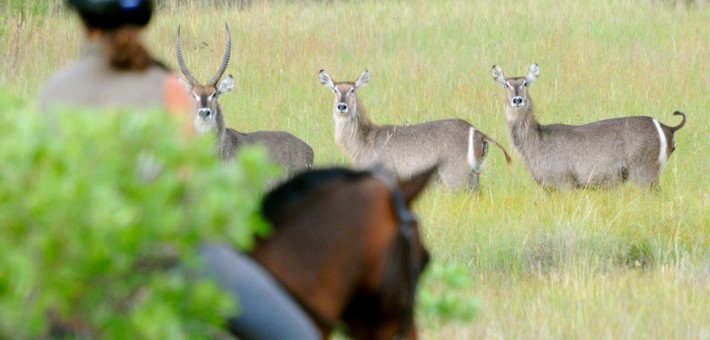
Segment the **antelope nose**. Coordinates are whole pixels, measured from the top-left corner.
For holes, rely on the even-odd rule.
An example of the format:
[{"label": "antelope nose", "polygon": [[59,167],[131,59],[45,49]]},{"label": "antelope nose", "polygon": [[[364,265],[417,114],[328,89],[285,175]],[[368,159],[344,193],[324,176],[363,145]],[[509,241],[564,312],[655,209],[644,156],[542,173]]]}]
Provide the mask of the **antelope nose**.
[{"label": "antelope nose", "polygon": [[341,112],[345,112],[348,108],[347,104],[343,103],[340,103],[337,105],[337,109]]},{"label": "antelope nose", "polygon": [[211,110],[208,108],[202,108],[198,110],[198,114],[200,118],[205,119],[209,118],[211,114]]},{"label": "antelope nose", "polygon": [[512,99],[512,103],[516,106],[518,106],[522,105],[523,101],[523,98],[519,96],[517,96]]}]

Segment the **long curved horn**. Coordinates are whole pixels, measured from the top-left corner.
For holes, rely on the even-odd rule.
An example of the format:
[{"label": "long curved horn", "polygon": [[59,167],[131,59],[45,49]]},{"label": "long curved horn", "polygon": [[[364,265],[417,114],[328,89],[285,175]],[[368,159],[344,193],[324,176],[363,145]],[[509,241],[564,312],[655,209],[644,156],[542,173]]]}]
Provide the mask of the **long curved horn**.
[{"label": "long curved horn", "polygon": [[225,54],[224,54],[222,63],[219,69],[214,77],[208,83],[208,85],[215,86],[224,73],[228,64],[230,58],[231,48],[231,35],[230,31],[226,22],[225,23],[225,27],[227,34],[227,41]]},{"label": "long curved horn", "polygon": [[195,86],[199,85],[199,83],[190,72],[187,67],[183,59],[181,47],[180,34],[180,26],[179,24],[177,31],[176,48],[176,52],[179,66],[182,72],[191,86]]}]

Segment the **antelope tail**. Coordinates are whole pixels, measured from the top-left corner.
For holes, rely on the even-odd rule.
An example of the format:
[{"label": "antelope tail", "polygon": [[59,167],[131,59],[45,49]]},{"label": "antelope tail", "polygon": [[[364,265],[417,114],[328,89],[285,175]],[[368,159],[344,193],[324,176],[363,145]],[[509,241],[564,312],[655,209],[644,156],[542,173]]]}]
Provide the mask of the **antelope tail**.
[{"label": "antelope tail", "polygon": [[511,158],[505,149],[502,145],[492,138],[486,135],[487,136],[485,136],[487,140],[495,144],[501,149],[504,154],[506,161],[509,166],[512,165],[512,160]]},{"label": "antelope tail", "polygon": [[686,121],[686,116],[683,112],[677,111],[676,111],[672,114],[675,115],[680,115],[682,116],[682,120],[680,124],[674,127],[669,127],[672,133],[680,129],[685,125]]}]

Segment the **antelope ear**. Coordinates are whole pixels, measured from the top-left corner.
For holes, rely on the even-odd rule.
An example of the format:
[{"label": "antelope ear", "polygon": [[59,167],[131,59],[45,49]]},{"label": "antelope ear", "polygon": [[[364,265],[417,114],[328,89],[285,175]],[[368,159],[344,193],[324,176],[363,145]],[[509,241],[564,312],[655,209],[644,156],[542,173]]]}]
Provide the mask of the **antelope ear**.
[{"label": "antelope ear", "polygon": [[367,85],[369,81],[370,77],[370,74],[368,70],[365,70],[360,76],[356,82],[354,89],[356,90],[362,86]]},{"label": "antelope ear", "polygon": [[535,81],[538,77],[540,72],[539,66],[536,64],[532,64],[529,69],[529,72],[526,77],[526,81],[528,85]]},{"label": "antelope ear", "polygon": [[493,65],[492,70],[492,76],[494,80],[504,86],[507,86],[507,82],[505,78],[505,76],[502,70],[499,66],[495,65]]},{"label": "antelope ear", "polygon": [[430,181],[430,180],[436,172],[438,168],[438,163],[429,168],[413,176],[408,180],[404,181],[399,180],[399,185],[407,205],[409,206],[418,195],[420,194]]},{"label": "antelope ear", "polygon": [[234,87],[235,86],[235,82],[232,76],[233,75],[229,75],[224,79],[222,80],[218,86],[217,90],[220,95],[226,93],[230,92]]},{"label": "antelope ear", "polygon": [[324,70],[320,70],[318,75],[320,81],[323,86],[333,91],[334,92],[336,92],[335,85],[333,80],[331,76]]}]

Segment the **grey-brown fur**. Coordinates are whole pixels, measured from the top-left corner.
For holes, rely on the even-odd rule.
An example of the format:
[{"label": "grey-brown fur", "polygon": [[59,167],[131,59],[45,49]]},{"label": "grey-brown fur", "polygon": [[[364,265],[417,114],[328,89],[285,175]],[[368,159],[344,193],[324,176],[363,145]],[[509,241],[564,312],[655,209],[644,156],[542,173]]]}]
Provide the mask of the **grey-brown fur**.
[{"label": "grey-brown fur", "polygon": [[[534,106],[526,88],[539,76],[539,67],[534,63],[525,77],[506,78],[499,66],[494,65],[492,71],[493,79],[507,88],[506,115],[510,141],[526,163],[535,181],[545,188],[556,188],[613,187],[628,179],[640,186],[647,187],[654,185],[658,182],[659,175],[675,147],[674,132],[684,126],[686,119],[685,114],[678,112],[673,113],[684,118],[678,126],[670,127],[660,123],[651,117],[638,116],[609,119],[578,126],[558,124],[540,125],[534,115]],[[660,144],[663,137],[666,145]]]},{"label": "grey-brown fur", "polygon": [[197,103],[197,109],[195,119],[195,126],[199,134],[215,133],[217,137],[217,148],[219,156],[224,160],[228,160],[234,157],[237,151],[242,147],[248,145],[264,145],[268,149],[269,157],[273,162],[282,166],[290,175],[313,166],[314,154],[312,148],[306,143],[288,132],[282,131],[260,131],[249,133],[239,132],[226,126],[221,107],[218,101],[219,96],[230,91],[234,88],[234,80],[230,74],[223,80],[219,82],[227,66],[231,49],[231,35],[227,27],[227,48],[221,65],[216,75],[205,85],[201,85],[191,74],[185,64],[182,55],[180,41],[180,28],[178,27],[176,51],[179,65],[189,84]]},{"label": "grey-brown fur", "polygon": [[298,172],[312,167],[314,159],[314,153],[311,147],[306,143],[290,133],[283,131],[258,131],[250,133],[244,133],[225,126],[224,118],[219,103],[215,102],[214,119],[196,117],[196,124],[200,133],[215,132],[218,140],[218,153],[223,160],[228,160],[234,157],[237,151],[242,147],[248,145],[264,145],[268,149],[269,157],[273,162],[282,166],[291,175]]},{"label": "grey-brown fur", "polygon": [[[420,124],[400,126],[389,125],[379,126],[369,120],[362,105],[356,97],[356,90],[369,82],[369,72],[365,71],[356,82],[334,82],[328,73],[321,69],[319,76],[321,83],[335,94],[334,114],[336,143],[348,154],[355,166],[363,168],[378,164],[402,178],[407,178],[439,163],[438,176],[445,185],[454,188],[467,187],[475,191],[479,186],[479,175],[483,168],[489,141],[503,149],[507,162],[511,162],[509,156],[500,144],[462,119],[451,119],[428,122]],[[469,137],[473,142],[469,151]]]}]

